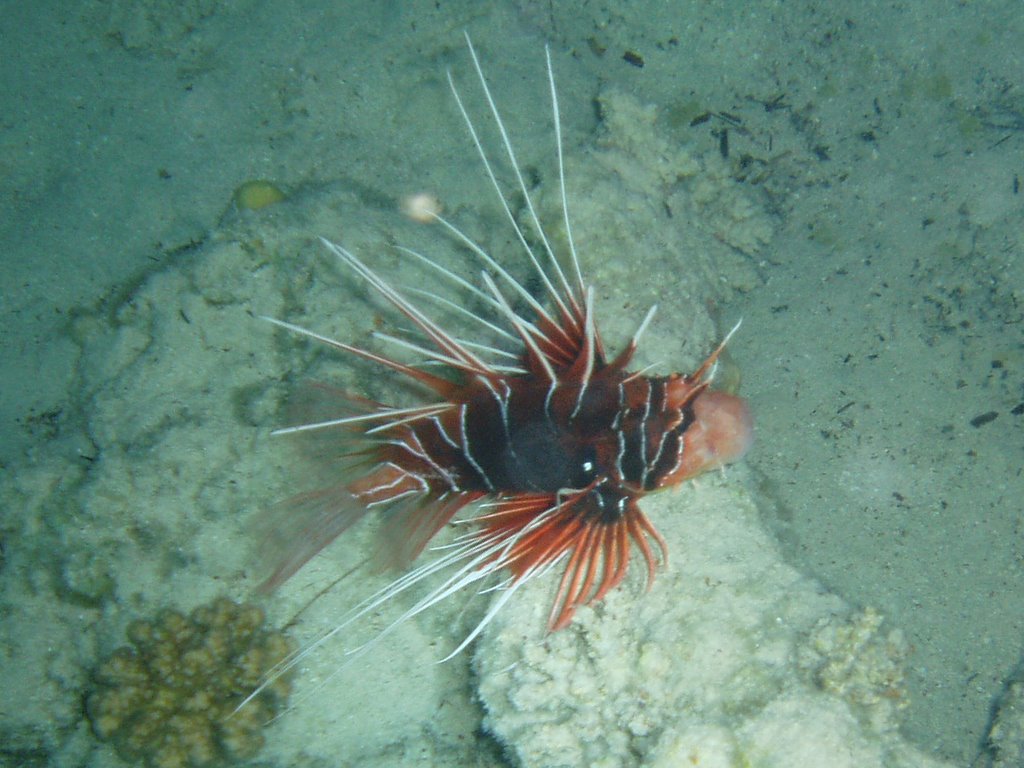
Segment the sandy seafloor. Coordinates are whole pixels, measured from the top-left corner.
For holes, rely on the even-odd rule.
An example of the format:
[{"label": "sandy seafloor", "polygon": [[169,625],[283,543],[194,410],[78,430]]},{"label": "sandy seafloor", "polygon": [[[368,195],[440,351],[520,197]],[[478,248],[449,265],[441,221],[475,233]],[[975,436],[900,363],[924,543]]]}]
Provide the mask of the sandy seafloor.
[{"label": "sandy seafloor", "polygon": [[[187,611],[220,595],[253,599],[253,521],[267,504],[313,482],[314,465],[269,431],[283,421],[281,402],[297,378],[333,376],[386,397],[390,384],[254,319],[266,313],[364,342],[381,311],[314,242],[318,234],[339,240],[387,273],[405,274],[392,242],[455,254],[438,231],[402,220],[396,202],[411,191],[435,191],[450,215],[497,255],[519,259],[446,87],[449,67],[480,111],[461,31],[471,32],[547,217],[557,210],[543,46],[550,43],[560,91],[574,225],[608,339],[621,342],[653,301],[662,305],[639,360],[665,370],[690,370],[736,317],[745,322],[729,347],[757,420],[757,444],[742,466],[651,501],[651,516],[669,540],[674,563],[647,594],[637,577],[563,633],[542,636],[550,582],[524,588],[474,650],[435,666],[484,611],[487,598],[452,603],[403,628],[321,686],[342,655],[330,646],[297,673],[298,706],[267,730],[266,765],[588,765],[823,765],[823,753],[855,765],[1018,765],[1024,750],[1020,678],[1024,614],[1024,258],[1021,177],[1024,173],[1024,20],[1015,3],[863,3],[841,10],[816,2],[563,4],[196,2],[37,3],[2,14],[2,143],[2,579],[0,761],[10,765],[124,765],[92,735],[81,706],[97,663],[123,642],[125,625],[170,604]],[[365,554],[371,531],[358,530],[262,604],[278,627]],[[309,640],[386,577],[358,572],[315,600],[289,631],[301,643]],[[287,200],[260,211],[237,211],[231,193],[249,179],[273,179]],[[387,623],[384,613],[364,621],[362,638]]]}]

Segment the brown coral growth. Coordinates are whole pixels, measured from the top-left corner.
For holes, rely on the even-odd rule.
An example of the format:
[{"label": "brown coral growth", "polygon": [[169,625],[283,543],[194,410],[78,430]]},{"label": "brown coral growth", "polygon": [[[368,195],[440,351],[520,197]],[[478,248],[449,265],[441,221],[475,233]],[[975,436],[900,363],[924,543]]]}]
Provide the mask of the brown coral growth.
[{"label": "brown coral growth", "polygon": [[263,746],[262,728],[286,703],[291,684],[283,677],[274,681],[237,713],[235,709],[260,683],[268,671],[290,653],[290,641],[281,633],[264,627],[264,614],[260,608],[221,598],[186,615],[166,609],[153,621],[135,620],[126,631],[130,644],[118,649],[98,667],[94,675],[95,689],[87,696],[86,707],[94,731],[100,739],[111,740],[121,757],[133,763],[143,762],[152,768],[199,768],[253,758]]}]

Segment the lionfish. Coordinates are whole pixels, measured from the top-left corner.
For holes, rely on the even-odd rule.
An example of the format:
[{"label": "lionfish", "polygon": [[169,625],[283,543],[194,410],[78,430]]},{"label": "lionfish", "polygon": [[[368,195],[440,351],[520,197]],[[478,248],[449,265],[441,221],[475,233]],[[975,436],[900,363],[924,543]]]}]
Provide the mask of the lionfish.
[{"label": "lionfish", "polygon": [[[641,335],[657,308],[652,306],[625,347],[612,358],[606,353],[594,315],[594,289],[584,281],[570,226],[558,101],[549,49],[546,54],[567,262],[564,267],[542,225],[512,144],[469,35],[465,36],[476,77],[501,141],[500,148],[525,208],[521,224],[449,70],[448,83],[471,139],[542,294],[537,297],[463,231],[436,211],[427,213],[482,264],[478,285],[413,250],[400,249],[485,308],[478,313],[428,290],[397,288],[342,245],[323,240],[328,249],[387,301],[423,338],[376,334],[422,359],[415,365],[269,317],[273,324],[400,374],[430,394],[427,403],[401,408],[325,387],[345,408],[338,417],[276,430],[285,433],[338,430],[347,455],[338,485],[298,496],[284,506],[302,519],[279,547],[279,563],[263,587],[279,586],[329,543],[372,510],[387,510],[390,530],[398,534],[398,558],[412,562],[436,534],[462,512],[471,529],[356,607],[336,626],[331,635],[430,576],[440,583],[395,621],[392,628],[467,586],[490,584],[496,595],[483,618],[448,657],[465,649],[520,586],[564,562],[547,623],[551,631],[567,627],[580,606],[598,601],[625,579],[634,546],[646,564],[648,585],[667,556],[667,544],[637,504],[642,497],[740,458],[751,443],[752,427],[748,405],[735,395],[709,389],[718,357],[729,337],[691,374],[650,375],[629,369]],[[493,337],[504,339],[504,347],[462,340],[430,316],[423,302],[455,312]]]}]

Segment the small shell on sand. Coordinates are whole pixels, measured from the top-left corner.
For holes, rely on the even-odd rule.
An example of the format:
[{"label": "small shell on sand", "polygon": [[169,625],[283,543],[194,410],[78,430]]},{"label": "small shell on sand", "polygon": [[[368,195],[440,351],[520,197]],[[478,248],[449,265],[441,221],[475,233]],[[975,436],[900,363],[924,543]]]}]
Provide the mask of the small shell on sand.
[{"label": "small shell on sand", "polygon": [[400,209],[403,214],[414,221],[422,223],[432,223],[444,209],[439,199],[434,194],[427,192],[418,192],[401,198]]}]

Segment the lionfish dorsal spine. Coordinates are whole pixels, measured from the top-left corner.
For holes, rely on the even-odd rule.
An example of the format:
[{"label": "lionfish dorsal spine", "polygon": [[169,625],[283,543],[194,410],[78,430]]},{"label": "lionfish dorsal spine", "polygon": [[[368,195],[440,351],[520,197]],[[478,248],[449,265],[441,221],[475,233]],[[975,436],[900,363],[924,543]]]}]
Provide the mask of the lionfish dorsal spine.
[{"label": "lionfish dorsal spine", "polygon": [[486,363],[474,355],[467,349],[457,343],[451,335],[404,297],[400,292],[367,266],[351,252],[339,245],[323,239],[325,245],[391,303],[397,310],[411,321],[445,354],[452,360],[455,367],[468,373],[487,374],[490,370]]},{"label": "lionfish dorsal spine", "polygon": [[[514,147],[489,86],[470,36],[464,34],[480,87],[500,136],[506,157],[526,206],[532,228],[540,242],[558,287],[540,262],[510,206],[474,123],[465,106],[452,74],[448,71],[448,80],[454,99],[489,179],[518,240],[555,307],[555,312],[564,322],[577,325],[582,321],[582,302],[586,291],[569,222],[560,118],[550,50],[546,47],[546,63],[552,98],[553,123],[555,131],[562,215],[565,220],[569,254],[578,288],[574,291],[565,275],[541,221],[521,169]],[[544,309],[536,306],[532,309],[558,325]]]}]

